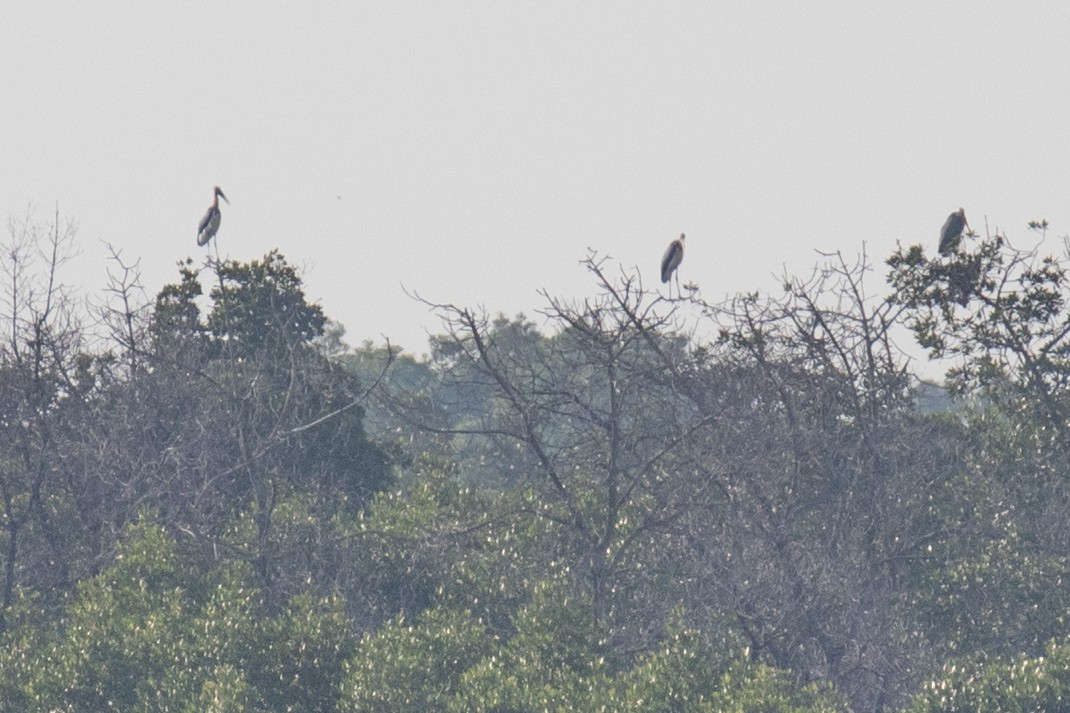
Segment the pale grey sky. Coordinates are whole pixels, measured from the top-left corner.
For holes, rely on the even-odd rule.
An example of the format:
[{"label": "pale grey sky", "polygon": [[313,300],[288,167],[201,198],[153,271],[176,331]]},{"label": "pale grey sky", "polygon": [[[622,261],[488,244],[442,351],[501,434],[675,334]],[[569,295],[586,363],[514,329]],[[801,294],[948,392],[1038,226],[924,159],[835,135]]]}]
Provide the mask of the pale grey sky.
[{"label": "pale grey sky", "polygon": [[[196,228],[217,183],[229,196],[218,238],[223,254],[249,261],[276,247],[303,269],[309,296],[346,327],[351,344],[383,335],[419,354],[438,321],[402,293],[401,284],[431,299],[533,316],[540,287],[563,297],[588,295],[594,287],[579,264],[589,246],[639,269],[653,287],[662,250],[681,231],[689,236],[680,278],[697,283],[709,301],[752,289],[776,289],[775,272],[808,273],[819,250],[868,251],[878,265],[899,240],[934,247],[946,214],[963,205],[974,229],[996,226],[1025,242],[1028,219],[1048,218],[1053,238],[1070,233],[1070,4],[1053,2],[707,2],[652,3],[500,2],[37,2],[0,5],[0,212],[20,216],[32,202],[41,221],[50,219],[54,205],[77,221],[84,254],[69,279],[95,295],[104,284],[104,238],[140,262],[149,296],[177,276],[175,261],[207,254],[195,244]],[[884,267],[870,286],[880,292]]]}]

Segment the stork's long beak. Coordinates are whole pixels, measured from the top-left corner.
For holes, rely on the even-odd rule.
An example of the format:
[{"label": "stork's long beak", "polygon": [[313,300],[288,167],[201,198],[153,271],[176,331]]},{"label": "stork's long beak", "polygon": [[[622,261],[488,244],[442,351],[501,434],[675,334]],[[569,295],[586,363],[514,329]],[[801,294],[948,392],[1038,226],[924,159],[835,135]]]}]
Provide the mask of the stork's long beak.
[{"label": "stork's long beak", "polygon": [[217,194],[229,205],[229,201],[225,195],[220,189]]}]

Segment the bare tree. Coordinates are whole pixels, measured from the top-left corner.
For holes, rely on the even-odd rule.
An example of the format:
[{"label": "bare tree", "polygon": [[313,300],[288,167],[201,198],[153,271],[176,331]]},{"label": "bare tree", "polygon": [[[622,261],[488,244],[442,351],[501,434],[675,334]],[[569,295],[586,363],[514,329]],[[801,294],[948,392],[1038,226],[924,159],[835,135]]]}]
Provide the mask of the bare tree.
[{"label": "bare tree", "polygon": [[[71,293],[60,282],[59,271],[72,254],[76,228],[72,222],[61,225],[57,208],[54,222],[49,227],[36,222],[31,208],[22,218],[8,220],[8,239],[2,247],[3,292],[0,306],[5,336],[0,349],[0,498],[4,536],[2,602],[5,609],[11,605],[22,571],[22,535],[31,522],[41,530],[35,543],[52,552],[54,562],[66,561],[56,531],[57,501],[49,491],[57,472],[54,450],[69,410],[82,394],[79,354],[84,336]],[[52,568],[42,566],[34,575],[43,579],[56,574]]]},{"label": "bare tree", "polygon": [[120,348],[130,379],[135,376],[146,345],[151,303],[147,298],[141,283],[140,260],[130,263],[124,260],[120,250],[110,243],[105,243],[111,264],[108,269],[107,299],[98,307],[98,315],[106,330],[109,341]]},{"label": "bare tree", "polygon": [[554,527],[561,537],[558,554],[565,557],[592,602],[597,624],[606,644],[619,649],[641,648],[655,637],[664,605],[654,592],[657,584],[672,578],[668,562],[651,558],[651,545],[668,536],[674,522],[708,498],[707,487],[680,476],[682,445],[705,424],[690,399],[671,386],[686,361],[687,339],[674,331],[672,304],[644,292],[638,274],[621,274],[618,279],[606,278],[606,261],[591,254],[583,264],[595,275],[601,294],[576,304],[546,295],[542,314],[549,328],[544,335],[526,321],[492,320],[485,314],[451,304],[431,304],[442,316],[446,334],[437,339],[434,365],[442,381],[436,387],[438,409],[428,410],[425,402],[407,402],[401,394],[385,394],[391,409],[426,431],[461,440],[477,439],[485,446],[480,459],[526,493],[526,511]]},{"label": "bare tree", "polygon": [[806,280],[784,277],[782,296],[741,295],[722,305],[700,304],[720,336],[706,350],[692,383],[697,402],[717,419],[705,432],[709,478],[721,481],[726,495],[692,531],[692,544],[707,569],[700,590],[712,612],[730,610],[749,640],[752,654],[798,672],[803,679],[830,679],[862,710],[880,710],[895,701],[919,654],[915,626],[896,609],[896,594],[913,575],[928,546],[947,536],[948,523],[934,506],[948,498],[947,481],[963,467],[953,458],[953,427],[915,413],[908,365],[892,339],[901,307],[866,292],[865,277],[871,269],[864,255],[853,262],[836,253]]}]

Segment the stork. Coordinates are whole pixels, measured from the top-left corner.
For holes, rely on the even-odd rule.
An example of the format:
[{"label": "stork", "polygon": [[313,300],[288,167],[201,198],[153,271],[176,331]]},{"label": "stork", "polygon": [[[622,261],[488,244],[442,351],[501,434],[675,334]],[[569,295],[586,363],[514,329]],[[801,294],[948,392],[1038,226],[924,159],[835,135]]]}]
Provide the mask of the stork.
[{"label": "stork", "polygon": [[204,246],[216,235],[221,221],[221,212],[219,206],[219,198],[222,197],[225,202],[229,205],[229,201],[219,187],[215,185],[214,189],[213,200],[211,205],[199,224],[197,240],[198,246]]},{"label": "stork", "polygon": [[[685,234],[681,233],[680,237],[670,243],[663,256],[661,263],[661,279],[662,283],[668,283],[671,277],[682,261],[684,249],[684,244]],[[680,293],[679,286],[679,280],[677,275],[677,282],[678,294]],[[671,295],[671,284],[670,286],[670,297]]]},{"label": "stork", "polygon": [[968,231],[969,227],[965,214],[964,209],[960,207],[958,211],[950,214],[943,225],[940,234],[939,248],[939,253],[944,256],[950,255],[959,245],[964,228]]}]

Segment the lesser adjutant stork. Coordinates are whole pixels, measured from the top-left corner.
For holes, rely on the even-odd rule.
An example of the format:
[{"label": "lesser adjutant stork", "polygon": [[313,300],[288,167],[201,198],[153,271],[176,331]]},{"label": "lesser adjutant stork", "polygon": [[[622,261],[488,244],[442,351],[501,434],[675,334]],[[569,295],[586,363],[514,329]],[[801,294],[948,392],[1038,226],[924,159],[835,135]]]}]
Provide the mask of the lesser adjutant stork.
[{"label": "lesser adjutant stork", "polygon": [[198,230],[197,242],[199,246],[204,246],[216,235],[221,221],[221,212],[219,206],[219,197],[229,204],[229,201],[219,187],[215,185],[212,204],[200,222]]},{"label": "lesser adjutant stork", "polygon": [[964,209],[960,207],[958,211],[950,214],[943,225],[940,233],[939,250],[940,254],[946,256],[951,254],[960,243],[964,228],[969,231],[969,226],[965,214]]},{"label": "lesser adjutant stork", "polygon": [[[664,253],[661,263],[661,279],[662,283],[668,283],[671,277],[681,263],[683,256],[685,234],[682,233],[678,239],[672,241]],[[679,279],[677,275],[678,294],[679,292]]]}]

